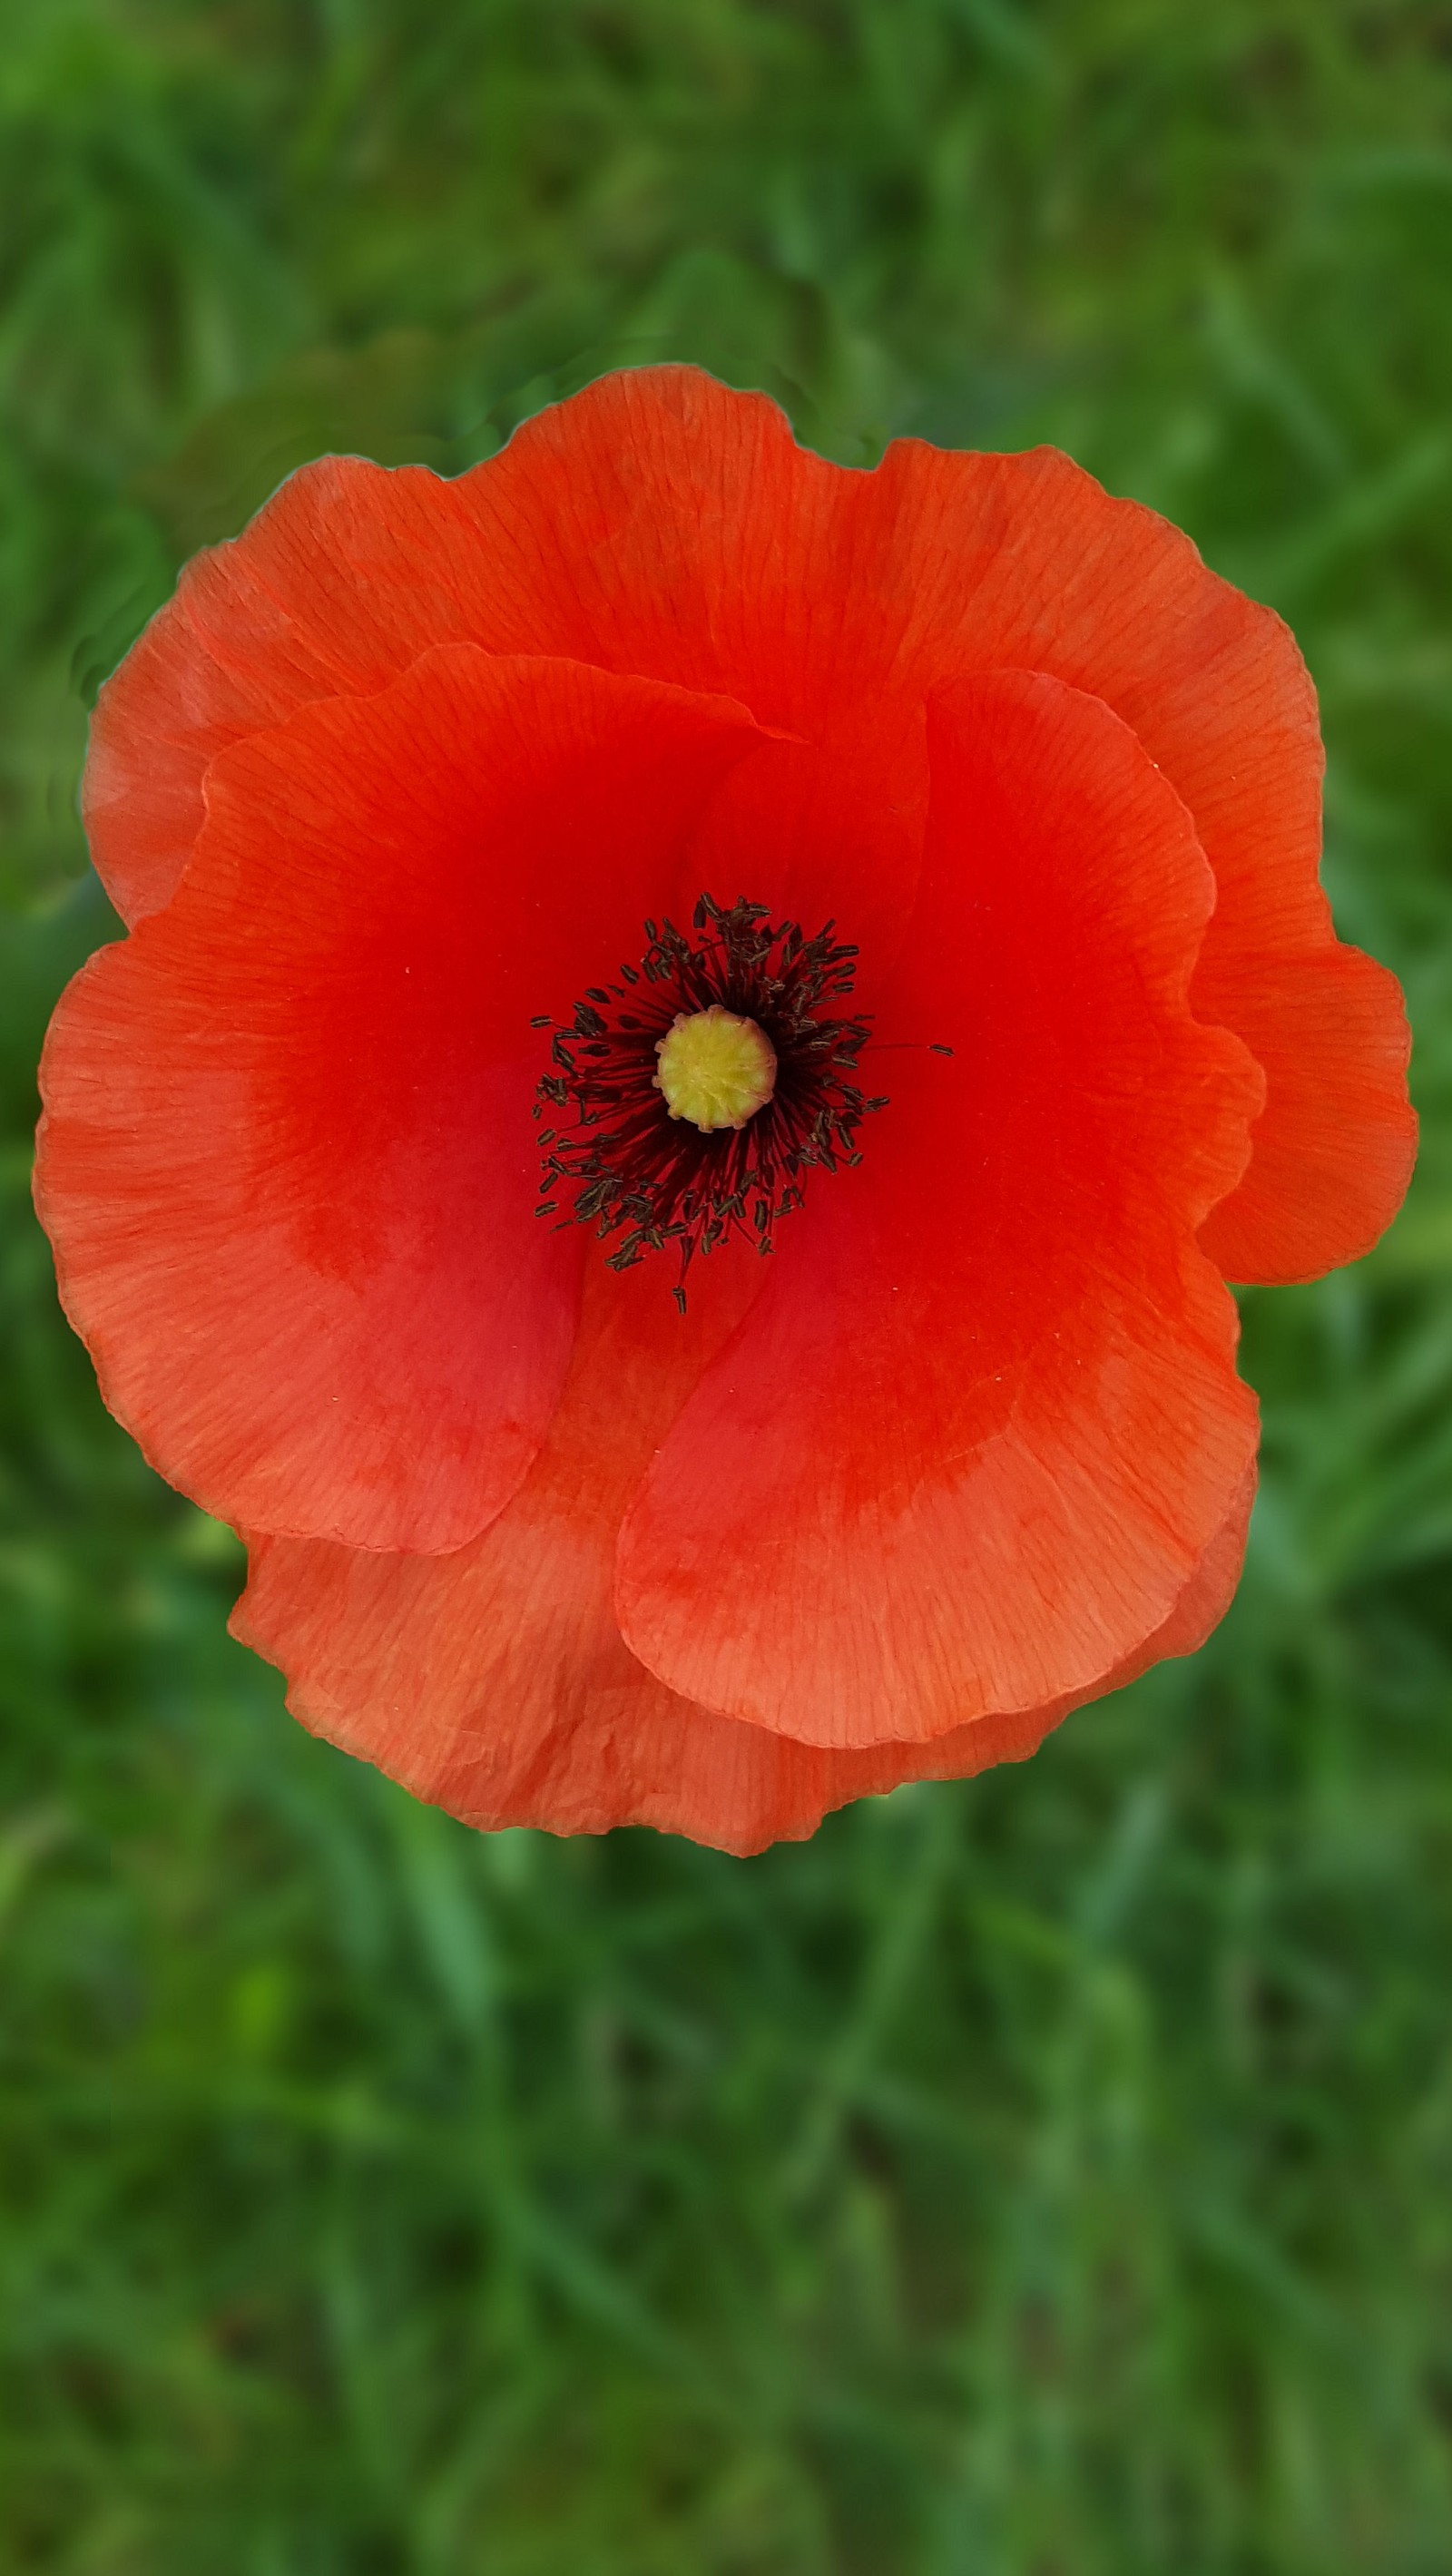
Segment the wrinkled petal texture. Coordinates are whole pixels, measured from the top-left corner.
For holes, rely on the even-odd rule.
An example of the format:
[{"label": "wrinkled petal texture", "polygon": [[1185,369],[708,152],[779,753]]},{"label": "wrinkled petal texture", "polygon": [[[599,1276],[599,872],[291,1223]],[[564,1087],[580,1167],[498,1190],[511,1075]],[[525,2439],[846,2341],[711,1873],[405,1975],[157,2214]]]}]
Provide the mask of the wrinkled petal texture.
[{"label": "wrinkled petal texture", "polygon": [[832,466],[798,449],[775,406],[675,367],[616,375],[523,427],[500,456],[454,483],[333,458],[294,477],[239,540],[200,558],[99,701],[87,777],[87,817],[98,866],[128,919],[166,903],[200,829],[202,774],[216,752],[319,697],[375,691],[431,645],[469,640],[497,653],[562,655],[739,699],[765,724],[799,736],[741,770],[716,807],[704,883],[749,843],[759,851],[760,899],[803,912],[802,865],[831,838],[858,899],[852,934],[885,963],[899,937],[927,793],[921,713],[929,690],[984,668],[1034,668],[1100,697],[1132,727],[1188,806],[1219,886],[1196,983],[1197,1010],[1242,1035],[1268,1077],[1250,1168],[1206,1223],[1205,1246],[1228,1277],[1305,1278],[1367,1249],[1396,1210],[1410,1170],[1414,1132],[1405,1092],[1406,1031],[1394,980],[1337,939],[1318,883],[1320,754],[1312,685],[1283,624],[1208,571],[1189,542],[1149,510],[1112,498],[1062,455],[966,456],[899,441],[871,475]]},{"label": "wrinkled petal texture", "polygon": [[1256,1452],[1255,1402],[1235,1373],[1235,1307],[1194,1233],[1243,1168],[1263,1080],[1238,1039],[1192,1020],[1187,988],[1215,886],[1185,810],[1130,731],[1097,700],[1037,674],[998,673],[939,692],[929,711],[933,796],[918,910],[882,1014],[891,1092],[860,1166],[816,1192],[749,1317],[683,1405],[623,1522],[616,1599],[625,1643],[674,1692],[726,1715],[834,1749],[921,1738],[1095,1687],[1167,1617],[1232,1508]]},{"label": "wrinkled petal texture", "polygon": [[[612,1608],[618,1519],[652,1452],[701,1370],[747,1310],[761,1278],[754,1263],[726,1258],[703,1272],[683,1324],[661,1301],[649,1273],[588,1277],[574,1364],[559,1410],[533,1470],[509,1508],[468,1549],[438,1557],[367,1554],[323,1543],[263,1537],[250,1543],[250,1583],[231,1623],[239,1639],[286,1670],[291,1711],[311,1728],[476,1827],[534,1826],[568,1834],[644,1824],[741,1855],[812,1833],[827,1810],[910,1779],[967,1777],[999,1761],[1025,1759],[1075,1702],[1071,1695],[1033,1712],[983,1719],[932,1741],[833,1752],[721,1717],[668,1691],[623,1646]],[[1161,1657],[1192,1652],[1221,1618],[1238,1580],[1253,1489],[1252,1474],[1164,1624],[1102,1687],[1116,1687]]]},{"label": "wrinkled petal texture", "polygon": [[107,1400],[168,1479],[231,1522],[379,1548],[457,1548],[498,1512],[528,1470],[560,1395],[576,1327],[584,1234],[537,1221],[539,1151],[530,1111],[546,1043],[529,1023],[639,944],[639,927],[720,782],[760,735],[742,707],[569,662],[517,659],[456,645],[431,652],[376,697],[322,700],[215,759],[196,859],[168,907],[89,962],[61,1002],[46,1049],[37,1191],[71,1317],[92,1349]]}]

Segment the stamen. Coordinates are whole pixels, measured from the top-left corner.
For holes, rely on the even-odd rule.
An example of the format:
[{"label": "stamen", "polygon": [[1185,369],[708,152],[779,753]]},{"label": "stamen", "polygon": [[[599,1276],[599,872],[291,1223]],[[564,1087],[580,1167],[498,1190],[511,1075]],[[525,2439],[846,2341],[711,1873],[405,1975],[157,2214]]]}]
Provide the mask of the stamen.
[{"label": "stamen", "polygon": [[534,1116],[552,1113],[545,1131],[540,1213],[551,1215],[572,1196],[574,1221],[594,1224],[601,1238],[622,1238],[607,1258],[617,1270],[634,1266],[646,1252],[677,1247],[682,1283],[691,1260],[739,1233],[770,1255],[777,1221],[801,1206],[807,1173],[856,1163],[856,1133],[864,1116],[888,1105],[849,1080],[871,1029],[867,1017],[822,1016],[820,1005],[852,990],[857,950],[834,940],[832,922],[809,940],[796,923],[771,924],[765,907],[741,898],[727,910],[703,893],[693,912],[694,944],[669,922],[645,924],[648,945],[638,970],[622,965],[620,983],[589,987],[570,1024],[553,1030],[552,1071],[541,1080]]}]

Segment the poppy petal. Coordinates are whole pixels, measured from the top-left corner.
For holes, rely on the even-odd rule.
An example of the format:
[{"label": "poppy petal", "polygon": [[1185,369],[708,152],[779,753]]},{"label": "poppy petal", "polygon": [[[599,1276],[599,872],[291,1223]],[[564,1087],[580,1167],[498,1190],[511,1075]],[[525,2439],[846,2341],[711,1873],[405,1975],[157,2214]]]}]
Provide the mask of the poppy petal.
[{"label": "poppy petal", "polygon": [[567,1016],[583,983],[639,949],[640,923],[723,778],[761,735],[740,706],[562,661],[522,661],[455,645],[427,655],[379,696],[318,703],[214,762],[196,860],[168,908],[92,959],[63,998],[47,1045],[37,1192],[72,1319],[91,1348],[108,1402],[169,1480],[233,1523],[384,1548],[456,1548],[497,1513],[526,1472],[559,1395],[575,1329],[583,1235],[535,1221],[540,1152],[530,1108],[549,1042],[529,1026],[542,1010]]},{"label": "poppy petal", "polygon": [[928,1738],[980,1717],[1091,1690],[1162,1624],[1233,1505],[1256,1448],[1255,1400],[1235,1376],[1235,1308],[1193,1237],[1207,1211],[1240,1178],[1264,1084],[1238,1039],[1193,1021],[1186,997],[1214,886],[1186,811],[1132,734],[1100,701],[1034,673],[999,673],[940,692],[929,710],[934,792],[918,911],[865,1073],[892,1097],[865,1135],[862,1167],[815,1183],[746,1325],[707,1370],[646,1475],[623,1525],[615,1601],[626,1644],[679,1696],[826,1747]]},{"label": "poppy petal", "polygon": [[[566,1834],[645,1824],[741,1855],[811,1834],[828,1810],[916,1777],[967,1777],[999,1761],[1024,1759],[1074,1703],[976,1721],[932,1742],[834,1752],[720,1716],[673,1695],[623,1647],[610,1604],[619,1509],[684,1392],[747,1306],[760,1274],[730,1258],[709,1265],[683,1323],[662,1305],[648,1272],[590,1275],[570,1382],[531,1476],[505,1512],[465,1550],[427,1558],[352,1551],[315,1540],[253,1539],[248,1587],[231,1620],[234,1634],[287,1672],[292,1713],[321,1735],[480,1829],[527,1824]],[[1239,1573],[1254,1477],[1250,1477],[1161,1630],[1100,1687],[1115,1688],[1158,1657],[1192,1652],[1224,1612]]]},{"label": "poppy petal", "polygon": [[751,853],[751,898],[816,928],[834,901],[869,955],[886,955],[910,909],[926,791],[921,704],[882,691],[882,653],[871,618],[851,614],[844,503],[853,478],[797,446],[775,404],[730,392],[691,368],[618,375],[525,425],[501,456],[451,482],[418,468],[383,469],[356,458],[325,458],[294,473],[237,539],[200,553],[96,702],[82,799],[95,864],[122,916],[133,922],[171,899],[202,823],[201,777],[218,752],[322,697],[374,693],[430,646],[466,639],[503,654],[554,654],[714,693],[715,683],[691,676],[729,667],[749,683],[752,711],[778,738],[723,794],[701,846],[697,886],[733,899],[742,851]]},{"label": "poppy petal", "polygon": [[1227,941],[1206,952],[1193,989],[1196,1011],[1238,1031],[1267,1075],[1267,1109],[1253,1131],[1253,1156],[1243,1182],[1208,1217],[1200,1239],[1207,1254],[1229,1279],[1275,1285],[1308,1279],[1371,1250],[1402,1202],[1415,1164],[1418,1125],[1406,1090],[1411,1037],[1398,980],[1364,952],[1330,939],[1289,956],[1246,939],[1237,953]]},{"label": "poppy petal", "polygon": [[1406,1093],[1407,1031],[1396,979],[1337,936],[1320,880],[1322,755],[1313,683],[1285,622],[1208,569],[1190,539],[1146,506],[1114,497],[1057,450],[1001,456],[954,453],[903,440],[859,489],[911,611],[903,623],[898,673],[925,688],[974,667],[1033,667],[1104,699],[1133,729],[1188,808],[1218,884],[1193,993],[1197,1015],[1235,1030],[1263,1066],[1268,1089],[1245,1179],[1212,1214],[1202,1241],[1227,1277],[1267,1283],[1313,1277],[1368,1250],[1397,1212],[1410,1175],[1417,1131]]},{"label": "poppy petal", "polygon": [[1244,1037],[1269,1077],[1251,1169],[1211,1222],[1205,1245],[1229,1276],[1262,1280],[1309,1277],[1367,1249],[1400,1204],[1415,1144],[1404,1084],[1406,1038],[1394,981],[1337,940],[1319,880],[1321,758],[1313,687],[1286,626],[1207,569],[1191,542],[1151,510],[1112,496],[1062,454],[983,456],[897,441],[872,474],[837,468],[799,449],[775,405],[676,366],[615,374],[523,425],[500,455],[456,481],[333,458],[295,474],[237,541],[202,555],[97,702],[84,797],[96,864],[130,919],[166,901],[196,838],[202,771],[217,749],[318,695],[375,690],[429,645],[467,637],[494,651],[559,654],[739,698],[766,724],[805,738],[739,773],[706,840],[701,883],[731,898],[727,861],[752,848],[755,898],[806,922],[824,909],[812,853],[837,848],[835,909],[868,959],[894,950],[911,892],[926,788],[920,713],[925,692],[977,669],[1026,666],[1100,696],[1132,726],[1188,805],[1221,890],[1203,956],[1197,1007]]},{"label": "poppy petal", "polygon": [[461,485],[417,466],[386,470],[356,458],[326,457],[292,474],[237,538],[199,552],[183,569],[175,591],[101,690],[91,718],[82,809],[94,863],[119,913],[130,924],[163,907],[180,880],[203,822],[203,777],[215,757],[252,734],[280,726],[307,704],[338,695],[373,696],[432,647],[484,640],[474,610],[492,568],[479,560]]}]

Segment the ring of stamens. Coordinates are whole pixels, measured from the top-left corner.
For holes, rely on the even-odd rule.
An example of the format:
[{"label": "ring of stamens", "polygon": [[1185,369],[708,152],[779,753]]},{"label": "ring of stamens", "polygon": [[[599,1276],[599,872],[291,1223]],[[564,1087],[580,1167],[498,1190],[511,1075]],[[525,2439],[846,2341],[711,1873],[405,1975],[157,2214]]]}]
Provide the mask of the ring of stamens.
[{"label": "ring of stamens", "polygon": [[[737,1233],[754,1239],[761,1255],[772,1253],[777,1222],[801,1206],[807,1175],[860,1162],[856,1136],[863,1117],[888,1105],[853,1080],[871,1021],[823,1009],[852,991],[857,949],[835,940],[833,922],[809,939],[795,922],[771,923],[766,907],[740,898],[728,910],[703,893],[693,910],[694,941],[668,921],[645,923],[647,945],[639,967],[621,966],[621,982],[589,988],[568,1024],[534,1023],[552,1029],[551,1070],[539,1083],[534,1116],[543,1121],[541,1216],[590,1224],[614,1246],[606,1259],[621,1271],[668,1247],[679,1252],[678,1304],[690,1263]],[[695,1026],[673,1099],[670,1050]],[[720,1090],[717,1058],[729,1038],[725,1060],[738,1090]],[[708,1094],[685,1086],[705,1065],[718,1087]],[[752,1034],[731,1038],[722,1020]],[[711,1122],[697,1120],[693,1099]]]}]

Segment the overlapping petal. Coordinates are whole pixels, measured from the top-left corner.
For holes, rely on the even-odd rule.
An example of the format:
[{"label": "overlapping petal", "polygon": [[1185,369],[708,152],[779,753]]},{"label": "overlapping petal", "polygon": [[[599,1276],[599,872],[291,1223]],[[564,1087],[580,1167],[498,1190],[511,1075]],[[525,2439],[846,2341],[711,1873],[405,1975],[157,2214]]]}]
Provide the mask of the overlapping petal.
[{"label": "overlapping petal", "polygon": [[[1075,1703],[1071,1695],[1037,1711],[986,1717],[935,1740],[837,1752],[734,1721],[675,1696],[623,1646],[611,1603],[620,1512],[700,1371],[748,1310],[762,1276],[750,1257],[725,1256],[702,1269],[683,1324],[646,1268],[618,1280],[590,1272],[571,1376],[539,1458],[518,1495],[482,1537],[457,1553],[429,1558],[357,1552],[318,1541],[253,1540],[248,1588],[233,1617],[234,1633],[287,1672],[290,1709],[309,1727],[477,1827],[529,1825],[572,1834],[642,1823],[739,1854],[810,1834],[828,1810],[911,1779],[966,1777],[1001,1761],[1026,1758]],[[1190,1653],[1223,1615],[1239,1573],[1254,1479],[1251,1475],[1162,1627],[1100,1685],[1113,1689],[1162,1656]]]},{"label": "overlapping petal", "polygon": [[707,1370],[654,1461],[622,1527],[616,1605],[626,1643],[676,1693],[731,1716],[833,1748],[936,1735],[990,1712],[1024,1710],[1095,1687],[1167,1617],[1239,1493],[1255,1452],[1256,1408],[1235,1372],[1235,1312],[1194,1231],[1243,1170],[1262,1079],[1237,1039],[1194,1022],[1186,997],[1214,886],[1185,810],[1129,730],[1098,701],[1037,674],[999,673],[941,692],[932,706],[933,801],[919,905],[884,1014],[884,1036],[949,1044],[951,1062],[913,1043],[868,1059],[892,1095],[861,1165],[815,1195],[747,1323]]},{"label": "overlapping petal", "polygon": [[676,878],[691,833],[731,767],[761,741],[741,706],[567,662],[498,657],[455,645],[431,652],[377,697],[323,700],[214,761],[196,860],[169,907],[90,962],[59,1007],[46,1051],[37,1198],[54,1243],[68,1312],[92,1350],[108,1401],[169,1479],[229,1521],[374,1547],[456,1548],[498,1512],[525,1474],[557,1402],[574,1338],[583,1236],[538,1222],[538,1150],[530,1110],[545,1043],[529,1024],[639,944],[641,916]]}]

